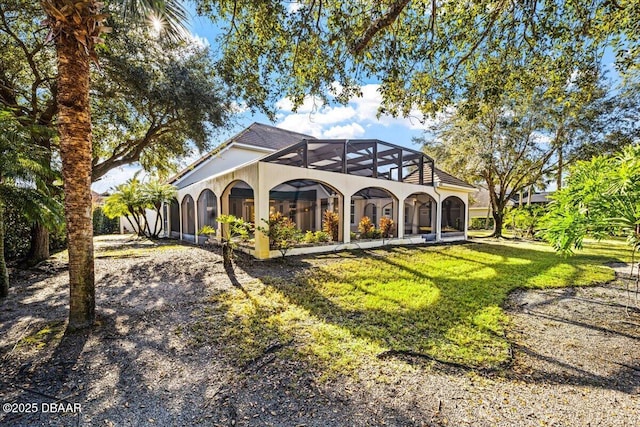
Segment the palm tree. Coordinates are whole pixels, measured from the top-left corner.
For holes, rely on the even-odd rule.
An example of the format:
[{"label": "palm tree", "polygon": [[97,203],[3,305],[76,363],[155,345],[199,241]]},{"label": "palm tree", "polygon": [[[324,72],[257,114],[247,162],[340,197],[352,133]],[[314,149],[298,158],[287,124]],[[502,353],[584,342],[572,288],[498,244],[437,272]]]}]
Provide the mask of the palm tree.
[{"label": "palm tree", "polygon": [[104,210],[105,215],[109,218],[125,217],[134,230],[137,230],[138,236],[144,236],[145,232],[142,220],[145,209],[149,206],[143,194],[141,184],[136,175],[128,180],[124,183],[116,186],[112,194],[105,199]]},{"label": "palm tree", "polygon": [[162,182],[158,179],[153,178],[142,186],[142,192],[145,199],[156,211],[156,218],[153,230],[153,232],[149,229],[150,236],[154,238],[158,237],[160,230],[161,208],[164,203],[170,203],[176,196],[177,191],[175,186]]},{"label": "palm tree", "polygon": [[26,215],[28,219],[44,224],[49,224],[60,219],[62,211],[61,207],[57,201],[41,189],[46,187],[39,185],[44,180],[52,178],[53,174],[48,168],[48,153],[39,146],[32,144],[27,129],[16,122],[11,114],[0,111],[0,299],[8,295],[9,281],[4,252],[4,210],[6,205],[10,203]]},{"label": "palm tree", "polygon": [[[69,256],[70,306],[68,329],[72,330],[91,327],[95,316],[95,297],[91,192],[92,136],[89,97],[90,81],[90,63],[97,60],[95,45],[108,29],[104,24],[107,15],[101,12],[102,3],[96,0],[41,0],[40,4],[47,16],[47,23],[56,48],[58,71],[57,87],[58,121],[65,199],[64,203],[68,237]],[[134,22],[154,12],[158,22],[164,22],[169,33],[177,37],[186,18],[186,13],[178,0],[117,0],[113,3]]]}]

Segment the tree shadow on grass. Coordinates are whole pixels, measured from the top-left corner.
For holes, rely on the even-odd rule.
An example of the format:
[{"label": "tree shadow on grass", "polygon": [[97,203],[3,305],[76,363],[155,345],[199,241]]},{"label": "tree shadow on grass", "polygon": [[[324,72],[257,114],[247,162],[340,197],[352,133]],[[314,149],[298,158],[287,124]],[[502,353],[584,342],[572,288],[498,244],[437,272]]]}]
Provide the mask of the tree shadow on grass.
[{"label": "tree shadow on grass", "polygon": [[[464,365],[472,369],[484,370],[501,369],[509,360],[510,351],[525,351],[503,337],[502,327],[483,323],[483,319],[505,304],[507,296],[515,289],[546,286],[560,287],[587,283],[593,270],[585,264],[603,264],[612,259],[606,256],[592,255],[564,259],[553,254],[525,247],[513,246],[504,254],[505,249],[494,245],[473,244],[465,246],[469,255],[459,256],[438,248],[391,249],[386,257],[381,250],[359,252],[358,263],[362,273],[354,272],[354,265],[344,264],[337,268],[329,268],[310,274],[304,271],[292,277],[262,277],[263,282],[283,295],[294,305],[302,307],[319,320],[345,329],[354,337],[371,341],[383,348],[414,354],[425,354],[427,358]],[[388,283],[403,277],[419,282],[426,281],[439,290],[439,298],[432,304],[419,308],[411,307],[411,301],[399,302],[394,307],[384,295],[378,297],[381,307],[361,302],[376,296],[375,292]],[[636,368],[624,366],[606,376],[590,372],[577,366],[562,378],[562,384],[589,385],[618,390],[628,393],[633,392],[626,381]],[[613,334],[635,341],[637,336],[584,322],[565,321],[584,329]],[[420,255],[430,260],[437,256],[456,260],[472,266],[447,265],[439,266],[428,261],[419,261]],[[560,378],[552,372],[546,377],[542,374],[536,377],[535,381],[557,382]],[[543,273],[555,278],[553,283],[540,284]],[[481,268],[492,274],[488,280],[475,274]],[[372,274],[372,280],[363,284],[362,275]],[[555,364],[567,368],[559,358]],[[553,363],[553,358],[548,358],[546,362]],[[558,278],[552,274],[558,270]]]}]

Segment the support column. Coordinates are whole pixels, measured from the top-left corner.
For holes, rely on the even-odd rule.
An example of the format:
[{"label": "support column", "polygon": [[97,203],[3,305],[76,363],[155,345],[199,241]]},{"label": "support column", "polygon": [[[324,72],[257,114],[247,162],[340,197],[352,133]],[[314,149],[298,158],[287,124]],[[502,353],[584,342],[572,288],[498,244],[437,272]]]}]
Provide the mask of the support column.
[{"label": "support column", "polygon": [[198,209],[198,200],[194,199],[194,226],[195,224],[194,231],[194,243],[199,246],[199,235],[198,230],[199,232]]},{"label": "support column", "polygon": [[404,212],[404,201],[399,201],[395,204],[397,204],[397,224],[396,228],[398,240],[404,238],[405,217]]},{"label": "support column", "polygon": [[[219,243],[220,242],[222,237],[222,232],[221,234],[222,229],[221,224],[217,222],[218,217],[223,214],[222,206],[223,204],[223,197],[221,192],[221,196],[216,196],[216,239]],[[228,205],[227,207],[227,212],[228,210]]]},{"label": "support column", "polygon": [[466,199],[467,199],[464,203],[465,210],[464,225],[464,239],[467,240],[468,238],[468,234],[469,216],[468,199],[468,195],[467,193]]},{"label": "support column", "polygon": [[343,227],[342,228],[342,241],[345,243],[350,243],[350,239],[351,227],[350,217],[351,195],[347,196],[345,194],[339,204],[340,208],[339,214],[341,218]]},{"label": "support column", "polygon": [[314,211],[315,221],[315,230],[312,231],[317,231],[322,230],[322,199],[320,198],[316,198]]},{"label": "support column", "polygon": [[436,241],[439,242],[442,240],[442,234],[441,230],[442,226],[442,197],[439,193],[438,195],[438,199],[436,203]]},{"label": "support column", "polygon": [[[260,181],[254,190],[255,227],[263,225],[262,219],[269,219],[269,188],[262,188]],[[268,259],[270,250],[269,239],[265,234],[256,229],[255,234],[255,257],[258,259]]]},{"label": "support column", "polygon": [[183,240],[183,205],[181,200],[178,205],[179,209],[180,217],[179,226],[180,224],[179,233],[179,239],[182,240]]}]

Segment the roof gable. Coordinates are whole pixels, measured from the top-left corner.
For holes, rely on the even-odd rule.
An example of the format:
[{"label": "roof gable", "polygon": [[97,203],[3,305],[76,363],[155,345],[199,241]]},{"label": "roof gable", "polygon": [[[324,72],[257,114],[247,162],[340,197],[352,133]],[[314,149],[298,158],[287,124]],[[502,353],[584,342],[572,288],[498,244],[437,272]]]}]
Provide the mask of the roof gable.
[{"label": "roof gable", "polygon": [[232,144],[239,144],[259,148],[276,151],[299,142],[304,139],[313,139],[315,137],[263,124],[255,122],[237,134],[227,140],[170,178],[167,182],[173,184],[197,168],[207,160]]}]

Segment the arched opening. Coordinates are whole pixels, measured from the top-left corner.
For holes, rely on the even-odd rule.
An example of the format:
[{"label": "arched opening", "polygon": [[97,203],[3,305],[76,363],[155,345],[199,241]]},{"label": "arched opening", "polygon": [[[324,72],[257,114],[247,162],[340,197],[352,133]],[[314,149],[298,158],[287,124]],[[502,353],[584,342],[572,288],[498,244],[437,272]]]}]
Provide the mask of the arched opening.
[{"label": "arched opening", "polygon": [[200,194],[197,201],[198,236],[198,243],[203,244],[207,242],[207,235],[200,235],[203,227],[208,226],[217,229],[218,224],[216,220],[217,216],[217,199],[214,193],[210,189],[205,189]]},{"label": "arched opening", "polygon": [[364,216],[368,217],[371,221],[374,224],[378,224],[378,208],[376,203],[368,203],[365,205],[364,212]]},{"label": "arched opening", "polygon": [[198,223],[198,227],[211,226],[209,227],[217,228],[217,199],[214,193],[210,189],[205,189],[200,194],[198,198],[197,205]]},{"label": "arched opening", "polygon": [[227,204],[223,203],[222,209],[222,213],[235,216],[242,219],[247,222],[255,223],[255,211],[254,194],[253,189],[250,185],[243,181],[234,181],[224,190],[222,198],[223,202],[226,200]]},{"label": "arched opening", "polygon": [[[270,215],[277,212],[289,218],[304,233],[310,232],[316,233],[324,231],[329,235],[315,234],[323,236],[319,241],[327,239],[334,241],[340,241],[342,232],[341,220],[339,214],[341,195],[337,190],[322,182],[309,179],[298,179],[279,184],[270,190],[269,197],[269,207]],[[317,243],[312,237],[307,234],[307,240],[311,239],[310,243]],[[329,215],[325,212],[330,212],[338,215]]]},{"label": "arched opening", "polygon": [[[351,225],[352,238],[361,239],[371,239],[397,236],[397,199],[388,191],[381,188],[369,187],[356,192],[351,198]],[[388,235],[384,236],[384,230],[389,227],[387,230]],[[373,229],[367,229],[366,223]],[[392,220],[392,225],[388,221]]]},{"label": "arched opening", "polygon": [[466,226],[465,221],[465,206],[463,201],[459,198],[455,196],[448,196],[442,203],[442,226],[441,233],[451,235],[453,234],[458,235],[464,232]]},{"label": "arched opening", "polygon": [[195,204],[193,199],[190,195],[186,195],[183,199],[181,204],[182,216],[182,239],[184,240],[195,241]]},{"label": "arched opening", "polygon": [[170,205],[169,211],[170,227],[170,236],[173,238],[180,238],[180,207],[176,199],[172,199]]},{"label": "arched opening", "polygon": [[421,236],[428,240],[435,240],[436,236],[436,225],[437,205],[435,200],[429,195],[425,193],[413,193],[405,199],[404,204],[405,208],[404,213],[404,232],[406,236]]}]

